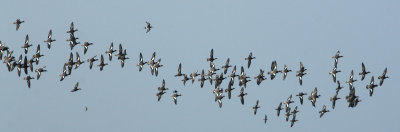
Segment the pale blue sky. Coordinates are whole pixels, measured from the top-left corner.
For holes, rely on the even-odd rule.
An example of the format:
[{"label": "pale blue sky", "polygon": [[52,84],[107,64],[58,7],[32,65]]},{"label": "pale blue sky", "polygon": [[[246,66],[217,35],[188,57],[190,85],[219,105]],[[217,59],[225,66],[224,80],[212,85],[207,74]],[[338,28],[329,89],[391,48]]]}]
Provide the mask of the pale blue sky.
[{"label": "pale blue sky", "polygon": [[[32,87],[28,89],[22,77],[18,77],[16,71],[9,73],[4,63],[0,67],[0,78],[2,86],[0,90],[0,130],[10,132],[66,132],[93,131],[100,132],[119,131],[123,132],[134,131],[199,131],[367,131],[400,131],[397,95],[400,91],[395,83],[398,79],[400,65],[398,58],[400,26],[399,1],[393,0],[380,1],[376,0],[329,0],[325,1],[311,0],[293,1],[283,0],[257,0],[253,1],[233,0],[204,0],[200,1],[184,0],[162,1],[158,0],[122,1],[82,1],[78,0],[62,1],[26,1],[2,0],[0,11],[0,40],[12,49],[16,57],[23,52],[22,47],[26,33],[30,35],[30,42],[35,45],[28,52],[29,57],[35,52],[37,43],[41,45],[44,56],[40,61],[39,66],[47,66],[48,72],[42,74],[40,80],[32,80]],[[182,62],[182,71],[187,74],[209,68],[206,59],[211,48],[214,48],[217,67],[221,67],[229,56],[232,65],[243,66],[247,64],[244,59],[251,51],[256,58],[249,69],[244,69],[252,78],[258,74],[259,69],[269,70],[272,61],[277,60],[279,70],[286,64],[293,70],[298,70],[300,60],[308,70],[301,87],[294,72],[290,72],[284,82],[280,73],[272,82],[269,77],[258,87],[253,79],[248,85],[246,91],[249,95],[245,97],[245,105],[241,105],[237,95],[240,89],[236,80],[232,100],[224,98],[222,110],[214,101],[213,88],[207,82],[202,90],[197,80],[193,86],[189,81],[184,88],[180,78],[173,77],[176,73],[178,64]],[[59,81],[63,63],[67,61],[70,51],[67,40],[69,36],[66,32],[72,20],[79,31],[75,33],[81,43],[87,41],[95,43],[84,56],[82,46],[76,46],[72,52],[79,52],[83,61],[94,55],[104,54],[112,41],[116,47],[120,43],[127,49],[128,59],[123,70],[115,57],[101,73],[97,66],[90,70],[86,62],[63,81]],[[329,98],[334,95],[336,86],[328,73],[333,67],[333,56],[338,49],[344,57],[339,60],[338,69],[342,70],[337,79],[343,82],[348,79],[351,69],[355,70],[357,82],[353,83],[362,101],[356,108],[348,108],[344,98],[349,93],[347,85],[339,94],[342,99],[338,100],[335,110],[331,110]],[[294,95],[301,91],[309,93],[317,86],[321,95],[315,109],[307,99],[302,106],[296,96],[294,106],[299,106],[298,121],[291,129],[289,122],[285,122],[283,116],[277,117],[275,109],[280,102],[285,101],[290,94]],[[151,76],[148,65],[139,73],[137,66],[139,52],[143,53],[146,62],[155,50],[157,54],[156,59],[161,58],[163,66],[158,77]],[[376,88],[373,97],[369,97],[365,87],[373,74],[377,78],[387,66],[390,78],[386,80],[383,86]],[[155,94],[164,78],[169,89],[158,103]],[[56,40],[49,51],[43,42],[47,36],[49,29],[53,29],[53,36]],[[367,70],[371,71],[364,81],[360,81],[361,62],[365,63]],[[176,89],[182,94],[176,107],[171,97],[172,93]],[[318,112],[323,105],[327,105],[330,112],[320,119]],[[255,117],[251,108],[258,98],[261,107]],[[18,18],[25,21],[17,32],[12,22]],[[151,22],[154,27],[148,34],[144,32],[145,21]],[[69,92],[79,80],[82,90],[75,93]],[[264,114],[268,114],[269,120],[266,126],[263,121]],[[222,87],[227,88],[227,81],[223,81]],[[84,106],[89,107],[88,111],[84,113]]]}]

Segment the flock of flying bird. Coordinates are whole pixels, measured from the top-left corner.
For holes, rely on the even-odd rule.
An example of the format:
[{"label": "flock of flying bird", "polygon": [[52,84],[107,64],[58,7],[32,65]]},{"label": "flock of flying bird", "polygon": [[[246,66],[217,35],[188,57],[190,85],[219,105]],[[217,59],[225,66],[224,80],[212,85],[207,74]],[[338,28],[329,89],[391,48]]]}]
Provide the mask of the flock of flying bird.
[{"label": "flock of flying bird", "polygon": [[[221,109],[222,105],[222,100],[225,96],[224,91],[227,95],[228,99],[231,99],[235,78],[237,76],[239,88],[241,87],[239,94],[237,96],[240,100],[241,104],[244,105],[244,98],[247,94],[245,92],[246,84],[251,81],[249,76],[246,75],[244,66],[240,67],[240,74],[236,74],[236,66],[230,65],[230,58],[227,59],[225,65],[221,66],[221,69],[217,68],[213,61],[218,59],[214,57],[214,50],[211,48],[210,57],[206,59],[210,64],[210,68],[207,72],[203,69],[200,74],[196,71],[189,74],[182,73],[182,63],[178,67],[178,72],[174,77],[183,77],[182,82],[185,87],[187,81],[191,80],[192,84],[196,81],[196,77],[201,76],[197,81],[200,82],[200,87],[203,88],[205,82],[208,80],[210,84],[215,86],[213,92],[215,96],[215,101]],[[19,77],[23,68],[26,77],[23,79],[27,81],[28,89],[31,85],[31,79],[35,79],[28,74],[29,69],[33,73],[33,63],[39,65],[39,58],[43,56],[40,52],[40,45],[37,46],[36,53],[28,60],[27,54],[32,44],[29,43],[29,36],[26,34],[25,42],[23,46],[25,57],[21,54],[17,61],[13,55],[13,51],[0,41],[0,59],[4,59],[4,63],[6,63],[9,73],[16,68]],[[290,122],[292,127],[297,120],[296,115],[299,111],[296,105],[292,111],[290,105],[293,102],[291,94],[285,102],[280,102],[276,109],[278,117],[283,109],[282,105],[284,104],[286,121],[292,116]],[[334,57],[334,68],[329,73],[333,77],[333,82],[337,84],[336,91],[333,97],[329,98],[332,103],[332,109],[334,109],[337,100],[341,99],[338,95],[342,87],[339,80],[336,79],[336,74],[341,72],[338,68],[338,61],[342,56],[338,50]],[[72,69],[76,69],[86,61],[81,61],[78,51],[76,55],[75,62],[71,51],[69,59],[65,62],[62,73],[60,75],[60,81],[63,81],[67,76],[71,75]],[[158,71],[161,66],[161,58],[156,61],[156,52],[154,52],[150,60],[146,62],[143,59],[142,53],[139,54],[139,62],[137,66],[141,72],[145,64],[149,66],[152,75],[158,76]],[[354,71],[352,70],[349,78],[346,82],[349,86],[350,91],[346,99],[349,104],[348,107],[356,107],[361,100],[355,93],[355,88],[352,84],[357,81],[354,77]],[[123,69],[126,58],[128,60],[126,49],[123,49],[121,44],[119,44],[119,50],[114,50],[112,42],[109,48],[105,53],[111,62],[114,52],[116,52],[117,59],[121,61],[121,66]],[[293,72],[285,64],[282,70],[278,70],[276,61],[272,61],[271,68],[267,73],[272,81],[278,73],[282,73],[284,81],[289,72]],[[74,26],[72,21],[70,28],[67,32],[70,36],[67,40],[71,50],[80,43],[75,35],[78,30]],[[299,80],[301,86],[303,82],[303,76],[307,74],[305,66],[300,62],[299,70],[295,72]],[[308,97],[313,107],[316,107],[316,102],[319,96],[317,86]],[[165,84],[165,80],[163,80],[161,85],[156,95],[159,102],[168,89]],[[366,87],[369,91],[371,97],[375,88],[379,86],[374,82],[374,76],[372,76],[370,81]],[[258,86],[263,81],[267,79],[264,75],[264,70],[260,69],[259,74],[254,77]],[[51,47],[51,43],[55,41],[52,37],[52,31],[51,29],[45,42],[49,50]],[[386,76],[387,69],[386,67],[383,73],[378,77],[380,87],[386,79],[390,77]],[[365,67],[364,63],[362,63],[362,70],[359,74],[361,77],[361,81],[365,79],[366,75],[370,73]],[[102,53],[100,56],[100,63],[97,65],[101,72],[104,67],[108,65],[105,61]],[[46,72],[45,65],[34,70],[37,74],[36,79],[38,80],[43,72]],[[251,52],[245,59],[247,62],[247,68],[250,68],[252,60],[255,58]],[[93,63],[98,60],[96,55],[86,60],[92,70]],[[182,96],[174,89],[172,96],[175,105],[177,105],[178,96]],[[94,44],[87,41],[80,45],[84,48],[84,55],[88,50],[89,46]],[[308,93],[300,92],[295,96],[298,96],[300,104],[303,105],[303,97]],[[252,108],[255,116],[260,107],[258,99]],[[322,109],[319,113],[321,118],[325,113],[330,112],[324,104]],[[222,81],[226,79],[230,80],[226,89],[221,88]],[[12,24],[16,24],[16,31],[24,21],[18,19]],[[79,87],[79,82],[77,82],[71,92],[75,92],[81,90]],[[146,34],[150,31],[152,27],[150,23],[146,21]],[[228,68],[232,69],[231,73],[225,77],[223,76],[228,73]],[[265,115],[263,121],[267,123],[267,115]],[[218,70],[222,70],[220,74],[217,73]],[[7,54],[3,57],[5,50]],[[84,110],[87,111],[87,106]]]}]

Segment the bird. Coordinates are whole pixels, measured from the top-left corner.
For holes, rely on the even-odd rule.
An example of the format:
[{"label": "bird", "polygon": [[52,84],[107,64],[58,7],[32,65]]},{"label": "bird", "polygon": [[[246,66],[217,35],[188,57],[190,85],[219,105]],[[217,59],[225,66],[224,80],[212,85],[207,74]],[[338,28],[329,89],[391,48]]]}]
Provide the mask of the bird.
[{"label": "bird", "polygon": [[196,72],[198,71],[195,72],[190,74],[190,78],[192,81],[192,85],[194,83],[195,79],[198,75],[201,75]]},{"label": "bird", "polygon": [[33,58],[35,58],[36,65],[38,65],[39,61],[39,58],[45,55],[40,54],[40,45],[37,46],[37,51],[36,52],[33,56]]},{"label": "bird", "polygon": [[99,60],[94,58],[98,56],[96,55],[91,58],[87,59],[87,62],[89,62],[89,68],[92,69],[93,63],[93,62]]},{"label": "bird", "polygon": [[27,54],[28,50],[28,48],[32,46],[32,44],[29,44],[29,38],[28,33],[26,36],[24,45],[20,48],[23,48],[24,49],[24,53]]},{"label": "bird", "polygon": [[282,102],[280,102],[280,103],[276,109],[274,110],[277,110],[277,115],[279,118],[280,112],[282,109]]},{"label": "bird", "polygon": [[362,76],[361,81],[364,80],[365,76],[369,73],[371,72],[367,71],[366,70],[364,63],[362,61],[362,71],[358,74]]},{"label": "bird", "polygon": [[75,63],[73,60],[73,54],[74,53],[70,52],[70,56],[69,60],[65,63],[68,68],[68,74],[70,75],[72,71],[72,68]]},{"label": "bird", "polygon": [[338,92],[337,94],[336,92],[334,96],[330,98],[330,100],[332,103],[332,109],[334,109],[335,108],[336,100],[341,99],[336,96],[338,96]]},{"label": "bird", "polygon": [[314,92],[313,90],[311,94],[308,98],[308,101],[309,99],[314,107],[315,107],[316,99],[320,97],[320,95],[318,95],[317,88],[316,86],[314,90]]},{"label": "bird", "polygon": [[164,90],[169,90],[169,89],[165,87],[165,80],[163,79],[161,87],[158,87],[158,91],[161,92],[166,91]]},{"label": "bird", "polygon": [[157,60],[154,66],[154,71],[156,76],[158,76],[158,74],[159,68],[163,66],[163,65],[160,64],[161,60],[162,59],[158,59],[158,62]]},{"label": "bird", "polygon": [[18,61],[16,63],[14,60],[13,65],[14,65],[17,67],[17,71],[19,78],[21,73],[21,68],[23,68],[22,59],[22,53],[19,57]]},{"label": "bird", "polygon": [[187,80],[189,80],[189,79],[186,74],[183,74],[183,78],[184,77],[182,81],[183,81],[184,87],[185,85]]},{"label": "bird", "polygon": [[[203,69],[201,73],[200,79],[197,80],[200,82],[200,85],[202,89],[204,85],[204,81],[208,79],[205,78],[205,74]],[[178,72],[178,74],[179,74],[179,73]],[[229,96],[229,98],[230,98],[230,97]]]},{"label": "bird", "polygon": [[298,121],[297,119],[296,121],[296,116],[293,116],[292,120],[290,121],[291,123],[291,127],[293,127],[294,123]]},{"label": "bird", "polygon": [[158,98],[158,100],[159,102],[163,94],[167,93],[163,91],[162,92],[158,92],[156,95]]},{"label": "bird", "polygon": [[[13,51],[11,51],[11,52],[7,50],[7,54],[4,58],[4,62],[2,62],[7,64],[8,71],[11,71],[12,63],[14,60],[15,59],[14,56],[12,56]],[[26,74],[28,73],[26,72],[25,72]],[[26,64],[25,62],[24,64]],[[26,56],[25,57],[26,59]]]},{"label": "bird", "polygon": [[16,24],[16,30],[17,32],[21,24],[25,22],[26,21],[20,21],[22,20],[18,19],[14,22],[12,23],[15,24]]},{"label": "bird", "polygon": [[334,66],[337,67],[338,59],[342,57],[344,57],[339,55],[340,53],[340,51],[337,51],[335,55],[336,56],[331,57],[335,59],[335,61]]},{"label": "bird", "polygon": [[87,51],[89,46],[94,44],[89,42],[84,42],[81,46],[85,47],[84,48],[84,53],[85,55]]},{"label": "bird", "polygon": [[284,68],[281,72],[282,72],[284,76],[283,75],[283,80],[285,80],[287,76],[287,73],[292,71],[291,69],[290,71],[285,63]]},{"label": "bird", "polygon": [[176,106],[177,104],[177,97],[181,96],[181,94],[178,94],[177,90],[174,90],[172,97],[173,97],[174,103]]},{"label": "bird", "polygon": [[31,79],[35,79],[34,78],[28,75],[29,76],[24,77],[24,80],[28,81],[27,82],[28,87],[29,89],[31,84],[30,81]]},{"label": "bird", "polygon": [[88,111],[88,107],[86,105],[85,108],[85,112]]},{"label": "bird", "polygon": [[146,22],[146,27],[145,25],[146,33],[148,33],[151,29],[152,28],[153,28],[149,22],[147,20]]},{"label": "bird", "polygon": [[[142,53],[140,53],[139,58],[139,63],[136,65],[139,67],[139,71],[141,71],[143,69],[143,65],[146,63],[143,62],[143,58]],[[111,62],[111,59],[110,60]]]},{"label": "bird", "polygon": [[231,91],[235,89],[236,88],[232,88],[233,83],[232,85],[233,79],[231,79],[228,85],[228,87],[229,88],[225,89],[225,92],[229,93],[228,94],[228,99],[231,99]]},{"label": "bird", "polygon": [[63,70],[62,74],[58,75],[61,77],[60,81],[63,81],[66,76],[68,76],[67,72],[66,71],[66,66],[67,68],[66,64],[65,65],[64,63]]},{"label": "bird", "polygon": [[267,80],[266,79],[264,75],[264,72],[261,68],[259,73],[258,76],[257,75],[254,79],[258,80],[257,81],[257,85],[261,85],[260,84],[263,80]]},{"label": "bird", "polygon": [[336,83],[336,75],[338,72],[342,72],[339,70],[338,71],[336,67],[335,67],[332,69],[333,70],[328,73],[331,75],[332,75],[334,83],[335,81]]},{"label": "bird", "polygon": [[294,103],[294,101],[292,101],[292,95],[290,95],[287,100],[288,101],[284,102],[286,110],[287,112],[290,104],[290,103]]},{"label": "bird", "polygon": [[254,111],[254,115],[256,115],[258,107],[259,108],[260,108],[258,104],[259,104],[259,100],[257,100],[255,106],[252,107]]},{"label": "bird", "polygon": [[[148,64],[150,67],[151,73],[153,76],[154,72],[154,66],[155,62],[154,62],[156,54],[156,52],[153,52],[151,60],[147,61],[146,64]],[[121,45],[120,48],[121,50]]]},{"label": "bird", "polygon": [[220,68],[223,68],[224,70],[224,74],[226,74],[229,67],[233,67],[230,65],[229,66],[230,60],[230,59],[229,57],[226,61],[225,65]]},{"label": "bird", "polygon": [[279,72],[277,69],[277,62],[275,61],[273,61],[271,65],[271,70],[267,73],[270,75],[270,79],[273,80],[278,72]]},{"label": "bird", "polygon": [[341,81],[337,81],[338,87],[337,85],[336,92],[336,93],[340,93],[338,92],[344,87],[341,87],[340,82]]},{"label": "bird", "polygon": [[384,71],[381,76],[378,76],[378,78],[380,81],[379,85],[381,86],[383,83],[385,79],[389,78],[390,77],[386,76],[387,70],[387,68],[385,68]]},{"label": "bird", "polygon": [[219,108],[222,108],[222,99],[226,96],[224,96],[221,94],[220,94],[216,97],[219,105]]},{"label": "bird", "polygon": [[36,73],[37,71],[37,79],[36,77],[37,81],[40,77],[42,72],[46,72],[48,70],[45,70],[46,66],[42,67],[41,67],[35,70]]},{"label": "bird", "polygon": [[0,60],[4,59],[3,58],[3,55],[4,51],[9,51],[9,47],[8,47],[0,41]]},{"label": "bird", "polygon": [[100,60],[100,64],[96,66],[100,67],[100,71],[102,71],[104,66],[108,65],[108,63],[104,63],[104,60],[103,55],[101,55]]},{"label": "bird", "polygon": [[183,75],[181,71],[182,66],[181,63],[180,63],[178,67],[178,72],[175,76],[175,77],[180,76],[182,76]]},{"label": "bird", "polygon": [[216,68],[214,63],[212,62],[210,62],[210,70],[209,70],[212,74],[216,74],[214,73],[219,70],[221,69]]},{"label": "bird", "polygon": [[[211,49],[210,54],[210,58],[207,58],[207,61],[213,62],[213,61],[217,59],[218,58],[214,58],[214,51],[215,50]],[[211,68],[211,64],[210,62],[210,66]]]},{"label": "bird", "polygon": [[292,112],[291,112],[293,116],[297,116],[296,115],[299,111],[296,109],[299,107],[296,106]]},{"label": "bird", "polygon": [[83,65],[84,61],[82,61],[81,62],[80,57],[78,52],[76,52],[76,62],[74,62],[75,68],[76,70],[82,63]]},{"label": "bird", "polygon": [[47,46],[49,50],[51,47],[51,43],[57,40],[53,39],[52,38],[52,30],[50,30],[48,34],[48,36],[47,40],[43,41],[46,43],[47,43]]},{"label": "bird", "polygon": [[[234,80],[235,77],[239,75],[236,75],[236,64],[232,70],[232,72],[228,77],[232,78],[230,79],[233,80]],[[233,81],[233,83],[234,83],[234,82]],[[233,84],[232,83],[232,85],[233,85]]]},{"label": "bird", "polygon": [[77,45],[81,43],[76,41],[80,38],[76,37],[75,36],[74,34],[70,34],[70,35],[69,39],[65,40],[69,42],[70,48],[71,50]]},{"label": "bird", "polygon": [[358,98],[360,97],[355,94],[355,89],[354,87],[350,87],[350,91],[348,96],[346,96],[346,99],[349,104],[348,107],[356,107],[358,103],[359,102],[360,102],[362,101]]},{"label": "bird", "polygon": [[265,113],[264,119],[263,119],[265,124],[266,124],[268,119],[267,120],[267,115]]},{"label": "bird", "polygon": [[67,33],[74,34],[74,32],[78,31],[78,30],[74,28],[74,24],[75,23],[71,22],[69,31],[67,31]]},{"label": "bird", "polygon": [[[121,66],[123,69],[125,62],[125,60],[130,58],[125,55],[127,55],[126,50],[125,48],[123,55],[118,58],[121,60]],[[159,61],[161,61],[161,59],[159,59],[158,64],[157,62],[155,67],[157,67],[155,69],[156,73],[156,77],[158,74],[158,67],[161,67],[163,65],[159,65]]]},{"label": "bird", "polygon": [[303,103],[303,96],[308,94],[306,93],[301,92],[296,95],[297,96],[298,96],[300,100],[301,106]]},{"label": "bird", "polygon": [[215,74],[217,73],[212,73],[209,69],[207,74],[204,75],[207,76],[208,81],[209,79],[210,85],[212,85],[213,78],[211,77]]},{"label": "bird", "polygon": [[366,84],[366,89],[369,89],[370,96],[372,96],[374,89],[374,88],[378,86],[379,85],[374,84],[374,76],[372,76],[371,79],[370,83],[367,85]]},{"label": "bird", "polygon": [[326,106],[324,104],[323,107],[321,111],[319,111],[320,115],[320,119],[326,112],[331,112],[328,110],[326,110]]},{"label": "bird", "polygon": [[242,87],[240,91],[240,94],[237,96],[240,97],[241,104],[244,105],[244,96],[248,94],[246,93],[244,93],[244,88]]},{"label": "bird", "polygon": [[299,82],[301,86],[302,84],[302,77],[307,74],[305,73],[303,73],[307,70],[303,65],[301,61],[300,63],[300,68],[297,72],[296,76],[299,77]]},{"label": "bird", "polygon": [[252,57],[252,52],[250,52],[248,57],[244,59],[248,61],[247,65],[248,67],[249,68],[251,64],[251,60],[256,58],[257,57]]},{"label": "bird", "polygon": [[354,79],[354,73],[352,69],[349,80],[345,82],[349,84],[349,87],[352,87],[353,86],[353,82],[358,81]]},{"label": "bird", "polygon": [[288,123],[289,119],[289,116],[292,115],[291,112],[290,108],[291,110],[290,106],[286,111],[285,118],[286,116],[286,120]]},{"label": "bird", "polygon": [[[109,61],[113,60],[112,59],[112,55],[115,51],[116,53],[116,50],[113,50],[113,42],[112,42],[109,48],[109,50],[105,51],[106,55],[107,53],[109,57]],[[141,58],[143,61],[142,57]],[[141,53],[140,52],[140,54],[141,54]]]},{"label": "bird", "polygon": [[79,84],[79,82],[77,82],[74,87],[70,92],[75,92],[79,90],[81,90],[81,88],[78,88]]},{"label": "bird", "polygon": [[239,76],[238,75],[239,85],[240,86],[244,85],[245,89],[246,87],[247,82],[251,81],[252,80],[247,80],[247,78],[251,78],[245,75],[247,74],[245,74],[243,66],[241,68],[241,72]]}]

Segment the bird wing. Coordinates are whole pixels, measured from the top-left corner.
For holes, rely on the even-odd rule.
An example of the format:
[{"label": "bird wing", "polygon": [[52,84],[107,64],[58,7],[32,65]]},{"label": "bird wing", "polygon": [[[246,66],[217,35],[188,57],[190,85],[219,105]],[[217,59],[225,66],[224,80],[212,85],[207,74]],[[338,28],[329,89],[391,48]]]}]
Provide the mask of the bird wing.
[{"label": "bird wing", "polygon": [[365,70],[365,66],[363,62],[362,65],[362,72],[363,72],[367,71]]},{"label": "bird wing", "polygon": [[28,34],[26,35],[25,44],[28,44],[29,42],[29,38]]},{"label": "bird wing", "polygon": [[48,35],[48,39],[51,39],[52,35],[52,30],[50,30]]}]

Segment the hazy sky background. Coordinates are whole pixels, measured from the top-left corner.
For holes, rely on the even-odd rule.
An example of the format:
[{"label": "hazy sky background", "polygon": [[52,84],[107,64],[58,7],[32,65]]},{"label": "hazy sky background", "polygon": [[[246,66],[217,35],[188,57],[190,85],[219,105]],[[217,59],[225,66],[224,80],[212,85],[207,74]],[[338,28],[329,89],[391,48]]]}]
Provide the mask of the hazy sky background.
[{"label": "hazy sky background", "polygon": [[[400,64],[398,60],[400,25],[400,1],[394,0],[379,1],[375,0],[329,0],[325,1],[311,0],[293,1],[283,0],[257,0],[253,1],[235,0],[184,0],[96,1],[83,1],[79,0],[59,1],[46,0],[38,1],[28,1],[2,0],[0,11],[0,40],[12,49],[16,57],[23,53],[22,46],[27,33],[33,45],[28,52],[28,59],[36,50],[36,46],[40,43],[44,56],[40,60],[40,64],[33,67],[47,66],[48,72],[42,74],[40,80],[32,80],[30,90],[22,77],[18,77],[16,71],[8,72],[5,64],[0,65],[0,130],[10,132],[69,132],[90,131],[103,132],[118,131],[122,132],[135,131],[180,131],[184,132],[227,131],[400,131],[398,94],[400,90],[397,85]],[[176,78],[178,64],[182,62],[182,71],[187,74],[209,68],[206,59],[211,48],[214,48],[217,67],[221,67],[229,56],[232,65],[244,66],[248,63],[244,59],[251,51],[256,58],[250,68],[244,70],[252,79],[245,90],[248,94],[245,98],[245,105],[241,105],[237,96],[240,90],[236,79],[232,99],[223,98],[223,107],[219,109],[212,93],[214,87],[206,83],[202,89],[197,81],[192,85],[190,81],[183,87],[182,77]],[[83,61],[90,57],[104,55],[112,41],[117,49],[119,42],[127,49],[129,59],[123,69],[116,57],[100,72],[98,66],[90,70],[87,62],[82,65],[63,81],[59,81],[63,65],[67,60],[71,51],[66,40],[70,36],[66,33],[72,21],[79,31],[75,33],[81,43],[87,41],[95,43],[84,56],[82,46],[76,46],[72,52],[79,52]],[[354,84],[356,91],[362,101],[354,108],[348,108],[345,98],[348,94],[348,85],[343,84],[344,88],[339,94],[341,99],[337,101],[336,107],[333,111],[329,99],[334,95],[336,86],[328,73],[333,67],[333,56],[339,49],[344,57],[339,60],[338,69],[342,71],[337,79],[344,83],[353,68],[357,80]],[[278,118],[274,109],[291,94],[296,95],[300,91],[309,93],[317,86],[321,95],[316,104],[315,109],[307,99],[301,106],[298,98],[294,97],[295,103],[290,107],[299,106],[298,120],[292,129],[284,117],[284,111]],[[300,86],[294,72],[288,73],[287,79],[283,82],[281,73],[271,82],[270,77],[258,87],[253,79],[258,73],[260,68],[268,71],[273,60],[277,61],[279,70],[286,64],[294,71],[298,71],[300,60],[308,70],[303,81],[303,86]],[[156,59],[161,58],[163,66],[158,77],[151,76],[147,64],[141,73],[136,66],[141,51],[146,62],[154,51],[158,53]],[[365,87],[373,74],[376,80],[382,73],[387,66],[390,78],[386,80],[382,87],[377,87],[372,98]],[[164,78],[169,89],[158,103],[155,94]],[[53,36],[56,40],[49,51],[44,42],[50,29],[53,29]],[[367,70],[371,71],[364,81],[360,81],[361,62],[365,63]],[[171,96],[174,89],[183,95],[178,100],[178,105],[174,105]],[[252,107],[258,98],[261,107],[256,115],[253,115]],[[330,112],[319,118],[318,111],[326,104]],[[144,32],[145,21],[149,21],[154,27],[148,34]],[[13,23],[18,18],[25,21],[17,32]],[[81,91],[70,93],[76,82],[80,82]],[[263,120],[264,114],[268,115],[268,123],[264,124]],[[227,80],[221,86],[227,88]],[[36,73],[28,73],[36,78]],[[89,110],[84,113],[85,105]]]}]

